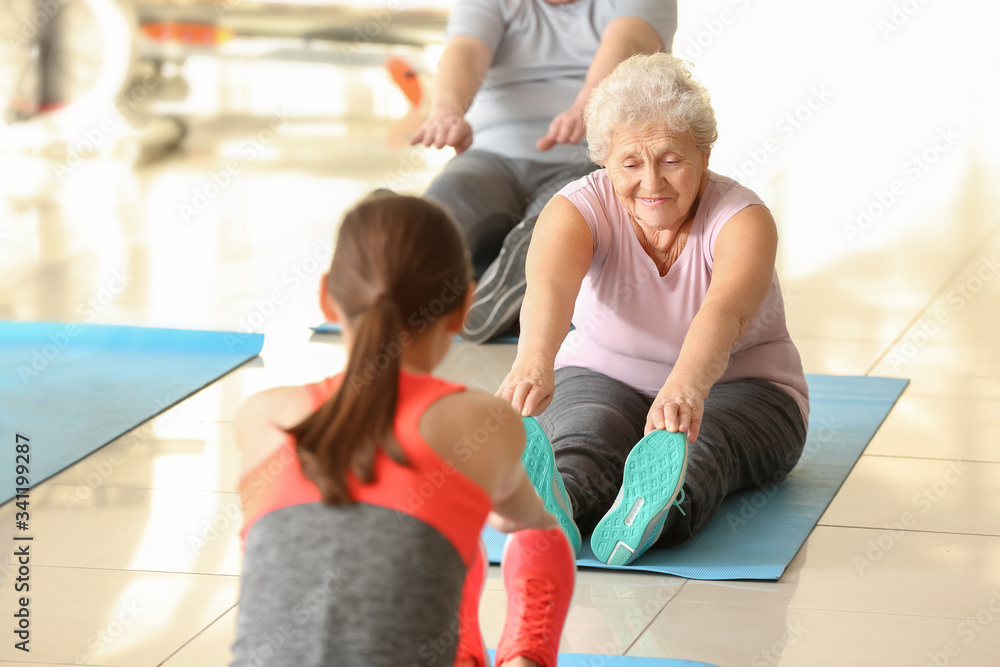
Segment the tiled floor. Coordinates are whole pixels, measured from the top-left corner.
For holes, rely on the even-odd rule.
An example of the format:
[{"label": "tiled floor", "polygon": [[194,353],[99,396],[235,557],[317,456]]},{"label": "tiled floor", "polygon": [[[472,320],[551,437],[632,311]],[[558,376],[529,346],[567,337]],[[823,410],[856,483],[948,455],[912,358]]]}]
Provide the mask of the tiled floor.
[{"label": "tiled floor", "polygon": [[[791,331],[809,372],[907,377],[912,383],[780,582],[699,582],[655,575],[581,571],[562,647],[567,651],[685,658],[728,666],[989,666],[1000,664],[1000,362],[996,333],[1000,318],[1000,139],[1000,51],[990,46],[1000,10],[995,3],[847,1],[825,10],[791,0],[682,2],[675,52],[694,60],[718,110],[721,139],[711,158],[715,171],[742,176],[774,210],[782,237],[779,264]],[[312,339],[308,328],[322,319],[314,300],[337,218],[350,202],[377,185],[418,193],[448,155],[400,148],[401,121],[382,117],[329,120],[301,113],[221,189],[211,180],[270,120],[259,115],[195,119],[183,153],[137,171],[110,159],[88,159],[59,179],[54,161],[0,150],[0,317],[234,330],[247,321],[268,336],[261,357],[44,483],[33,494],[37,552],[34,568],[32,653],[17,652],[1,623],[0,666],[80,664],[136,667],[225,665],[234,631],[240,567],[233,416],[245,397],[265,387],[308,381],[336,371],[344,360],[338,341]],[[511,346],[455,346],[439,372],[482,389],[495,389],[514,356]],[[502,584],[494,567],[483,599],[482,619],[488,645],[495,646],[504,614]],[[0,618],[11,619],[10,560],[0,561]],[[0,540],[9,543],[12,507],[0,507]],[[281,304],[263,303],[277,289]],[[308,90],[295,103],[308,109]],[[902,194],[886,194],[895,179]]]}]

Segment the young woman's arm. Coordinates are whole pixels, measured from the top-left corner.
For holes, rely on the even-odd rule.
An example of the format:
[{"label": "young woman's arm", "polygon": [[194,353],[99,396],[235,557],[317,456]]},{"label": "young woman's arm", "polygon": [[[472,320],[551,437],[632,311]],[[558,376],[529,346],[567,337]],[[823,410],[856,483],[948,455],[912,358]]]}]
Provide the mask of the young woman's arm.
[{"label": "young woman's arm", "polygon": [[502,526],[507,530],[526,528],[546,528],[559,526],[556,518],[544,508],[544,504],[534,489],[524,470],[521,460],[525,445],[525,433],[522,419],[507,401],[474,390],[448,396],[434,403],[421,418],[420,430],[425,439],[440,455],[460,472],[484,489],[493,501],[495,514],[503,519]]}]

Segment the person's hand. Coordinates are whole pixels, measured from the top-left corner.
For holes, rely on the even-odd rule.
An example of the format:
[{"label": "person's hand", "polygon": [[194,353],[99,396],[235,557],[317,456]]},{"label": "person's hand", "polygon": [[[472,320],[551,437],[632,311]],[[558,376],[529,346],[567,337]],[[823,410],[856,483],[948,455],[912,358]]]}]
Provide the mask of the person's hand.
[{"label": "person's hand", "polygon": [[704,411],[704,393],[692,383],[681,380],[668,379],[657,395],[648,413],[644,432],[647,436],[652,430],[661,429],[669,431],[686,433],[688,442],[692,443],[697,439]]},{"label": "person's hand", "polygon": [[547,151],[557,144],[571,143],[576,145],[585,135],[585,126],[583,112],[583,107],[579,107],[574,106],[556,116],[550,124],[547,135],[537,141],[536,148],[541,151]]},{"label": "person's hand", "polygon": [[472,144],[473,136],[472,128],[462,115],[454,112],[433,113],[418,129],[410,141],[410,145],[422,144],[440,149],[446,146],[452,146],[457,153],[462,153]]},{"label": "person's hand", "polygon": [[529,529],[533,529],[546,530],[552,528],[560,528],[559,520],[551,512],[543,511],[537,524],[531,524],[514,521],[506,518],[491,510],[487,517],[487,524],[495,530],[502,533],[512,533],[520,530]]},{"label": "person's hand", "polygon": [[515,360],[511,370],[501,384],[495,395],[509,402],[518,413],[523,416],[536,415],[544,411],[551,401],[554,391],[554,372],[550,366],[546,367],[540,364]]},{"label": "person's hand", "polygon": [[486,523],[495,530],[502,533],[511,533],[524,528],[519,523],[505,518],[502,516],[491,510],[488,514]]}]

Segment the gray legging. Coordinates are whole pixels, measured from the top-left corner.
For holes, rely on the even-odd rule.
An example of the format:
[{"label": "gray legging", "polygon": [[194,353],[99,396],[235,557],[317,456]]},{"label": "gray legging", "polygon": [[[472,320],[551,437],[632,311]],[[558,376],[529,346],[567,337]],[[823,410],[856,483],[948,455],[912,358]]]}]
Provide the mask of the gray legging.
[{"label": "gray legging", "polygon": [[504,238],[520,221],[534,218],[557,191],[569,183],[599,168],[584,157],[579,162],[553,163],[504,157],[489,151],[473,149],[453,157],[426,191],[425,198],[442,205],[454,218],[466,238],[478,277],[498,254]]},{"label": "gray legging", "polygon": [[[768,381],[752,379],[714,385],[706,401],[698,439],[691,445],[681,512],[670,511],[657,547],[668,547],[685,541],[699,531],[716,512],[728,493],[774,480],[794,467],[804,447],[806,431],[798,405],[788,393]],[[613,503],[622,484],[625,460],[634,445],[642,438],[647,414],[653,402],[627,385],[602,374],[582,368],[570,367],[556,370],[554,398],[538,419],[553,445],[556,461],[574,508],[575,519],[583,535],[591,532]]]},{"label": "gray legging", "polygon": [[248,533],[245,555],[232,667],[316,667],[335,665],[402,667],[453,664],[458,636],[458,613],[466,569],[457,551],[440,532],[418,519],[393,510],[359,503],[350,506],[328,507],[316,502],[282,508],[261,517]]}]

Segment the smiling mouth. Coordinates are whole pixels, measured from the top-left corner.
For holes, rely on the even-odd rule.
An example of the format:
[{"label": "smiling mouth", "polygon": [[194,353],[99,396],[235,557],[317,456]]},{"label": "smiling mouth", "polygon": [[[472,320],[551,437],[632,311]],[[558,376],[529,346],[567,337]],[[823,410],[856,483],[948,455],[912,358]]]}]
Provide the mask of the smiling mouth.
[{"label": "smiling mouth", "polygon": [[667,197],[659,197],[655,198],[641,197],[636,197],[640,200],[646,203],[658,203],[664,201],[668,199]]}]

